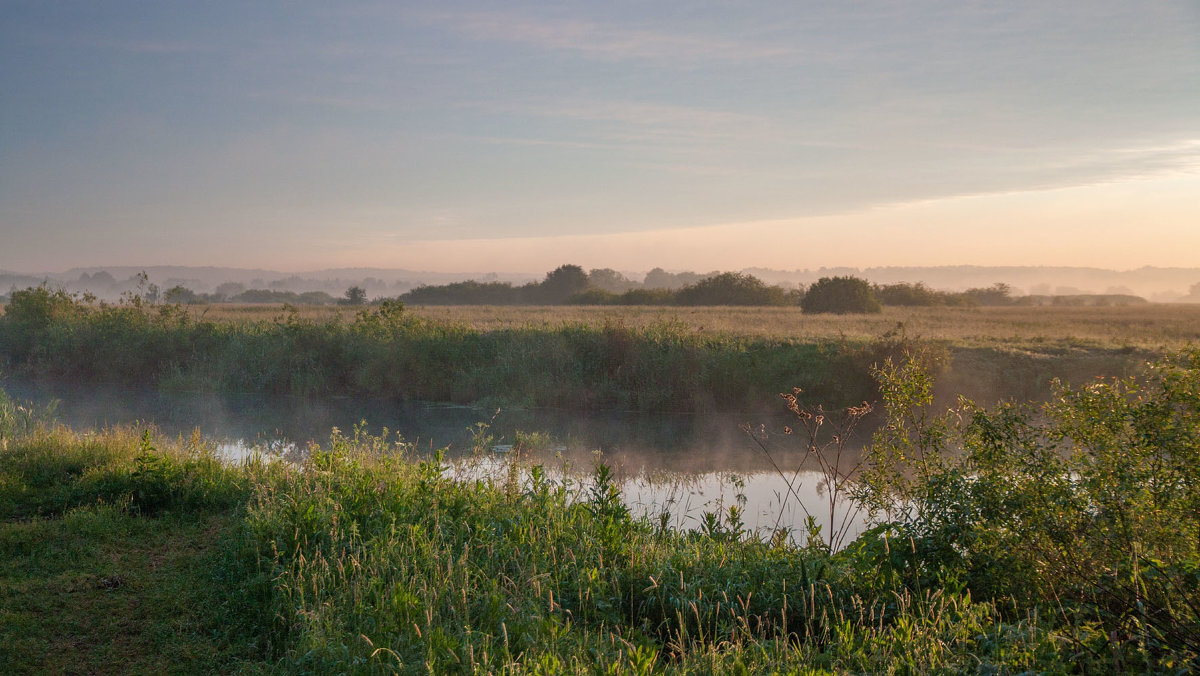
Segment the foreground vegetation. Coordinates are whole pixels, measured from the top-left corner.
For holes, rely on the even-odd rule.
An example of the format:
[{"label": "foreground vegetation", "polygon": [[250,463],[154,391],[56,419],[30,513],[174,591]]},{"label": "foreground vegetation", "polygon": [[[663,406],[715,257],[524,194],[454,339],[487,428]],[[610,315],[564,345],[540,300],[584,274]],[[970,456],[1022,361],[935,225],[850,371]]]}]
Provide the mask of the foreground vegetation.
[{"label": "foreground vegetation", "polygon": [[[829,476],[875,513],[876,526],[837,551],[830,532],[757,537],[744,531],[737,510],[707,516],[701,531],[676,531],[667,520],[633,518],[603,465],[582,485],[542,467],[517,467],[482,479],[456,480],[438,457],[423,457],[387,435],[337,434],[295,466],[282,460],[223,464],[200,439],[173,442],[125,430],[82,434],[42,424],[30,409],[0,400],[0,643],[0,660],[14,671],[336,673],[963,672],[1185,672],[1200,664],[1200,350],[1156,363],[1143,382],[1105,380],[1066,390],[1042,406],[965,407],[944,417],[931,408],[931,384],[918,359],[884,360],[878,369],[886,417],[856,476]],[[788,399],[799,431],[821,414]]]}]

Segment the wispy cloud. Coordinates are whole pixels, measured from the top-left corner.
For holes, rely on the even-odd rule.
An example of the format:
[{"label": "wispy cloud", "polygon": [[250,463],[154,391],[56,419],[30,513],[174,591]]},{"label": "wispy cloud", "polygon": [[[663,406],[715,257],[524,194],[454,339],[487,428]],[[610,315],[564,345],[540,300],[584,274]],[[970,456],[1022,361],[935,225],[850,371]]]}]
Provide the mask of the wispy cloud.
[{"label": "wispy cloud", "polygon": [[711,36],[679,34],[650,30],[630,28],[575,19],[553,19],[501,12],[433,13],[427,20],[446,26],[470,39],[515,43],[550,50],[575,52],[591,58],[610,61],[643,60],[682,62],[721,60],[740,61],[778,57],[792,52],[792,48],[744,42]]},{"label": "wispy cloud", "polygon": [[745,135],[750,130],[762,130],[771,124],[769,119],[757,115],[705,108],[647,102],[610,100],[560,99],[552,100],[510,102],[497,100],[482,102],[474,105],[491,112],[517,116],[551,118],[593,124],[604,128],[603,135],[611,140],[644,141],[651,137],[667,140],[718,140]]}]

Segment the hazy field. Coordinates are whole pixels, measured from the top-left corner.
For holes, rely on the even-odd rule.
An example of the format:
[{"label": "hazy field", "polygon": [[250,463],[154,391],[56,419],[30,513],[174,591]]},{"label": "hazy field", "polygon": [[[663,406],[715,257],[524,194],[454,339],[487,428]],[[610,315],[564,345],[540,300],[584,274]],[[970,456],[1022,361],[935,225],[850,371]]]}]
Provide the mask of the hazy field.
[{"label": "hazy field", "polygon": [[[494,306],[410,306],[407,311],[424,318],[465,325],[481,331],[561,324],[622,324],[632,329],[664,321],[676,321],[699,332],[795,339],[867,339],[877,337],[903,323],[908,335],[966,346],[1051,343],[1110,348],[1133,347],[1143,349],[1177,348],[1200,341],[1200,304],[1153,304],[1115,307],[988,307],[966,308],[928,307],[913,308],[889,307],[880,315],[805,315],[796,307],[698,307]],[[189,307],[190,314],[198,319],[259,321],[283,315],[282,305],[214,305]],[[307,306],[299,308],[299,316],[306,319],[353,318],[356,309],[345,307]]]}]

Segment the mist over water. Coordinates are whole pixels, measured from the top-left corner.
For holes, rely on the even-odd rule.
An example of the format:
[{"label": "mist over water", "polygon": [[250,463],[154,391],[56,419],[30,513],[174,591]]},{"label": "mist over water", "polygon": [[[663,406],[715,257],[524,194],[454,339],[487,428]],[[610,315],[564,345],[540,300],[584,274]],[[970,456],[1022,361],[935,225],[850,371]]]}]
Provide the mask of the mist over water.
[{"label": "mist over water", "polygon": [[[515,445],[518,450],[532,432],[541,443],[521,453],[522,462],[543,465],[559,479],[586,487],[597,463],[609,465],[621,486],[625,501],[636,514],[658,519],[664,512],[671,526],[697,528],[708,511],[727,516],[730,506],[740,507],[745,530],[766,535],[780,527],[791,530],[796,538],[810,514],[826,533],[841,526],[847,512],[842,504],[831,521],[824,479],[805,451],[801,439],[781,432],[789,420],[785,411],[750,416],[727,413],[690,414],[493,409],[435,403],[347,397],[311,398],[280,396],[173,393],[14,380],[0,381],[12,398],[44,406],[56,402],[55,419],[79,431],[122,425],[150,425],[166,436],[189,436],[195,432],[214,443],[222,455],[236,462],[254,453],[281,454],[328,442],[334,427],[346,435],[363,423],[370,434],[388,433],[412,444],[422,456],[444,448],[448,461],[470,461],[479,450],[489,453]],[[497,453],[471,470],[495,473],[511,457],[510,453]],[[849,519],[850,539],[862,529],[862,516]],[[740,428],[743,422],[754,427],[758,442]],[[476,447],[482,434],[491,437],[483,450]]]}]

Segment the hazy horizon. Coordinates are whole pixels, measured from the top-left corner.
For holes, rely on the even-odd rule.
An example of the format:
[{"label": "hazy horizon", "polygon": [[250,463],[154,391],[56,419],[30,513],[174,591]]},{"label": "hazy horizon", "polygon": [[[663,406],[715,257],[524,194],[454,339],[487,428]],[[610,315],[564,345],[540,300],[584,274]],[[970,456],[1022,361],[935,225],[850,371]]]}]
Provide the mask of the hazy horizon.
[{"label": "hazy horizon", "polygon": [[[31,273],[0,270],[0,288],[21,288],[42,283],[74,292],[90,292],[101,298],[113,299],[151,283],[160,290],[180,286],[199,293],[211,293],[230,282],[242,289],[266,289],[297,292],[321,291],[338,297],[350,286],[362,286],[372,298],[392,297],[421,285],[439,285],[468,280],[520,284],[541,281],[550,270],[532,270],[510,273],[476,270],[444,272],[398,268],[332,268],[297,271],[209,266],[91,266]],[[884,266],[876,267],[826,267],[802,269],[743,268],[665,269],[671,275],[681,274],[673,284],[721,272],[742,272],[752,274],[768,284],[790,288],[805,287],[823,277],[848,275],[863,278],[875,284],[922,283],[938,291],[958,292],[1005,283],[1014,295],[1065,296],[1086,294],[1135,295],[1156,302],[1197,302],[1200,298],[1200,266],[1172,268],[1145,267],[1125,270],[1086,267],[1040,266],[957,266],[921,267]],[[651,270],[615,270],[636,286],[646,280]]]},{"label": "hazy horizon", "polygon": [[1129,269],[1196,265],[1200,231],[1200,6],[1189,3],[1128,3],[1106,0],[1087,4],[919,2],[913,3],[697,5],[693,3],[404,3],[46,3],[4,2],[0,32],[0,269],[19,272],[147,264],[260,268],[294,272],[346,267],[514,273],[551,269],[565,262],[624,270],[993,265],[1042,265]]}]

